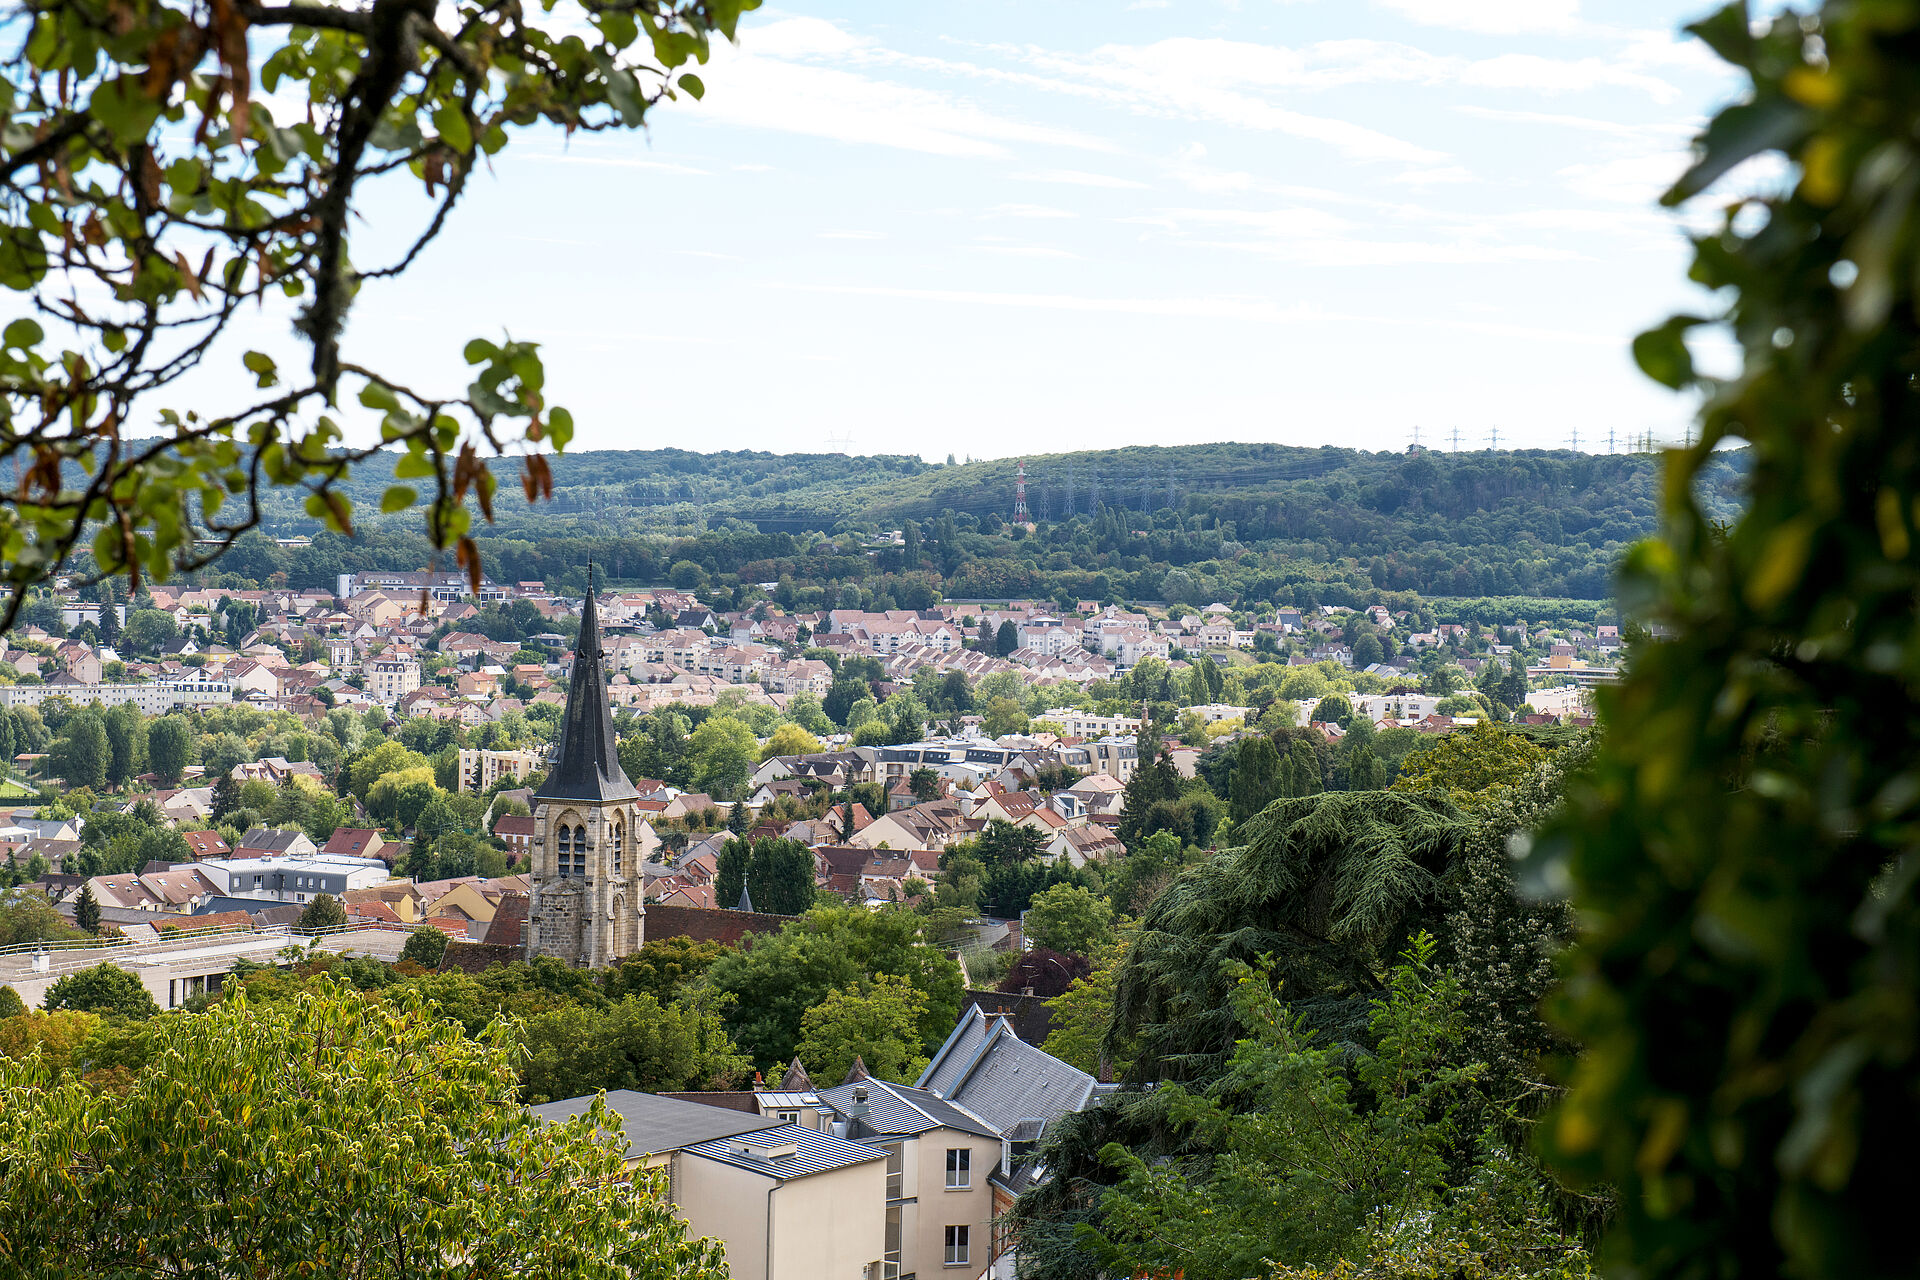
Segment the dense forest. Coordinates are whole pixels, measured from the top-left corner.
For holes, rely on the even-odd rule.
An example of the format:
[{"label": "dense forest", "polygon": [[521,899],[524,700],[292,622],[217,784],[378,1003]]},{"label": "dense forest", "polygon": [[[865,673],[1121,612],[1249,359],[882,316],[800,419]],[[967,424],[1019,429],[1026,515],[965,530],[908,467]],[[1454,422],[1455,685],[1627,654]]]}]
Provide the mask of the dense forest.
[{"label": "dense forest", "polygon": [[[911,457],[599,450],[552,457],[553,498],[533,508],[504,499],[480,543],[495,578],[570,584],[591,557],[618,582],[666,584],[681,563],[697,566],[705,587],[788,579],[831,603],[888,596],[900,604],[926,590],[959,599],[1023,596],[1334,604],[1359,591],[1414,591],[1428,597],[1606,598],[1621,551],[1653,528],[1658,457],[1527,451],[1401,454],[1240,444],[1114,450],[935,465]],[[414,516],[373,516],[388,477],[368,467],[348,487],[363,521],[355,542],[323,537],[308,551],[284,552],[257,542],[224,568],[260,581],[279,571],[294,585],[325,585],[342,569],[418,567],[428,553]],[[1727,519],[1737,512],[1744,457],[1728,453],[1709,467],[1700,489],[1708,513]],[[1015,466],[1027,465],[1029,506],[1040,527],[1032,534],[1010,525]],[[274,533],[313,533],[317,525],[286,496],[267,513]],[[869,535],[911,525],[910,554],[865,547]]]}]

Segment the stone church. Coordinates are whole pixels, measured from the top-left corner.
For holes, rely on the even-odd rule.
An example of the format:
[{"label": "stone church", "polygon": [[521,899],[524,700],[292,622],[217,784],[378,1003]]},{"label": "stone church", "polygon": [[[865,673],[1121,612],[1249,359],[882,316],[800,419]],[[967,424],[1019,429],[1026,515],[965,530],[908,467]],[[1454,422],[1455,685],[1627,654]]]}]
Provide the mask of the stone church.
[{"label": "stone church", "polygon": [[531,893],[525,937],[528,959],[545,954],[586,969],[606,966],[641,950],[644,926],[642,860],[647,856],[651,833],[634,804],[639,795],[619,764],[594,592],[590,584],[572,664],[565,716],[548,776],[532,800],[536,831],[532,849]]}]

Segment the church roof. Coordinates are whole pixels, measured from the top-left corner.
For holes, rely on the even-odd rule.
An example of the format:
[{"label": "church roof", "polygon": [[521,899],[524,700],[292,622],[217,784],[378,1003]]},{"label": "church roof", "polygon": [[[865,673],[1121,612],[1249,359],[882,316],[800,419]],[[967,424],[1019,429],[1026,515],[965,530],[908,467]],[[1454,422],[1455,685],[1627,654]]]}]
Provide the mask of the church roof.
[{"label": "church roof", "polygon": [[595,595],[590,582],[571,669],[568,696],[555,761],[534,800],[605,801],[635,799],[638,793],[620,766],[607,685]]}]

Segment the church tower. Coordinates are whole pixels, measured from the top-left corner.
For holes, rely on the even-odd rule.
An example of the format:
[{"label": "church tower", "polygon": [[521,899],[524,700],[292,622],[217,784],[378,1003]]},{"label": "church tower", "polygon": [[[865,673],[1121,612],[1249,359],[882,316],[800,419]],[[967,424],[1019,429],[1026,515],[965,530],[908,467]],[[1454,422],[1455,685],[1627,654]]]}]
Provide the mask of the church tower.
[{"label": "church tower", "polygon": [[642,878],[640,868],[650,833],[634,804],[639,795],[619,764],[591,575],[571,671],[565,715],[548,776],[532,800],[536,831],[532,855],[532,888],[525,936],[528,959],[547,954],[580,968],[603,967],[640,950],[643,938]]}]

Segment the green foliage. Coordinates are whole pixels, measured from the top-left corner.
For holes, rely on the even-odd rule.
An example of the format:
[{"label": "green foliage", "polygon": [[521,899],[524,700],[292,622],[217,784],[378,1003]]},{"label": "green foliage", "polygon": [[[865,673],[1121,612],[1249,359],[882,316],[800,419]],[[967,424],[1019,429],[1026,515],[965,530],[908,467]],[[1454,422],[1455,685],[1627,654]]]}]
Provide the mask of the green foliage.
[{"label": "green foliage", "polygon": [[84,787],[99,791],[106,784],[112,757],[105,726],[100,716],[88,709],[70,716],[49,749],[49,766],[71,788]]},{"label": "green foliage", "polygon": [[1265,973],[1234,962],[1227,966],[1230,1000],[1247,1034],[1235,1046],[1227,1075],[1215,1089],[1197,1093],[1170,1083],[1163,1103],[1171,1127],[1203,1148],[1205,1154],[1150,1163],[1116,1142],[1101,1153],[1119,1179],[1102,1200],[1102,1222],[1081,1232],[1081,1243],[1109,1274],[1182,1274],[1196,1280],[1295,1275],[1295,1268],[1358,1267],[1358,1274],[1577,1277],[1589,1271],[1581,1241],[1557,1226],[1539,1180],[1491,1134],[1482,1137],[1463,1171],[1457,1161],[1473,1117],[1484,1111],[1483,1065],[1458,1058],[1465,1018],[1462,985],[1433,966],[1434,942],[1420,934],[1371,1005],[1368,1029],[1375,1050],[1351,1062],[1337,1046],[1325,1046],[1275,992]]},{"label": "green foliage", "polygon": [[330,894],[322,893],[315,896],[304,908],[296,925],[298,929],[312,931],[343,926],[348,923],[344,907]]},{"label": "green foliage", "polygon": [[689,738],[687,748],[695,788],[719,800],[739,798],[760,760],[758,742],[751,728],[732,715],[711,715],[705,719]]},{"label": "green foliage", "polygon": [[165,787],[177,786],[186,768],[192,761],[193,734],[191,726],[185,718],[178,716],[166,716],[153,721],[148,730],[147,747],[150,767],[159,785]]},{"label": "green foliage", "polygon": [[[811,848],[797,840],[770,837],[754,842],[747,874],[748,890],[757,912],[781,915],[800,915],[814,903],[816,863]],[[723,907],[732,904],[716,902]]]},{"label": "green foliage", "polygon": [[1545,760],[1547,753],[1522,735],[1481,719],[1470,727],[1441,736],[1430,745],[1407,755],[1391,788],[1396,792],[1440,792],[1461,809],[1474,810],[1495,802],[1510,789],[1530,779]]},{"label": "green foliage", "polygon": [[[1691,29],[1738,72],[1738,88],[1698,141],[1694,164],[1666,197],[1675,204],[1750,161],[1784,174],[1760,196],[1732,199],[1695,240],[1691,278],[1713,293],[1709,315],[1676,317],[1635,341],[1635,357],[1652,378],[1705,393],[1697,445],[1668,454],[1662,535],[1630,555],[1621,583],[1623,603],[1665,635],[1635,647],[1624,684],[1598,694],[1606,731],[1588,784],[1573,789],[1568,814],[1535,847],[1545,883],[1569,884],[1583,925],[1555,1016],[1586,1049],[1542,1134],[1563,1170],[1618,1186],[1620,1215],[1604,1256],[1646,1278],[1792,1275],[1806,1279],[1907,1274],[1914,1264],[1903,1191],[1920,1125],[1912,1088],[1920,1058],[1920,908],[1913,843],[1920,786],[1912,746],[1920,655],[1912,604],[1920,575],[1916,277],[1914,138],[1920,115],[1920,11],[1909,3],[1834,2],[1764,19],[1734,4]],[[1726,444],[1750,445],[1745,510],[1729,522],[1698,491]],[[1710,379],[1695,371],[1683,338],[1704,322],[1723,323],[1742,349],[1738,375]]]},{"label": "green foliage", "polygon": [[733,838],[724,842],[716,859],[714,906],[730,910],[735,908],[747,886],[752,849],[750,842],[742,838]]},{"label": "green foliage", "polygon": [[756,937],[751,947],[724,954],[707,970],[706,986],[724,1001],[726,1023],[740,1049],[757,1065],[785,1063],[794,1056],[805,1012],[834,992],[888,973],[909,980],[929,1001],[919,1026],[921,1048],[929,1051],[942,1041],[957,1018],[963,988],[959,967],[944,954],[920,940],[918,918],[899,909],[870,912],[861,908],[816,908],[771,936]]},{"label": "green foliage", "polygon": [[1087,977],[1075,979],[1064,993],[1046,1002],[1052,1028],[1042,1047],[1047,1053],[1101,1079],[1125,1075],[1134,1061],[1131,1037],[1123,1036],[1110,1043],[1107,1039],[1119,971],[1125,961],[1129,940],[1123,937],[1093,957],[1093,966]]},{"label": "green foliage", "polygon": [[582,1096],[603,1089],[668,1090],[733,1088],[749,1077],[753,1064],[735,1049],[716,1013],[686,1006],[664,1005],[644,991],[601,1005],[573,1003],[531,1016],[523,1032],[528,1056],[523,1072],[523,1097],[532,1103]]},{"label": "green foliage", "polygon": [[1069,954],[1092,956],[1113,941],[1113,911],[1108,903],[1080,885],[1060,884],[1033,895],[1023,921],[1026,938],[1034,945]]},{"label": "green foliage", "polygon": [[[422,532],[479,581],[469,498],[489,520],[498,481],[479,456],[516,454],[528,503],[552,490],[542,445],[563,451],[573,434],[572,417],[548,396],[536,346],[474,338],[461,351],[475,376],[462,394],[432,401],[401,389],[414,379],[342,363],[340,343],[360,279],[402,273],[439,233],[474,169],[502,151],[515,131],[544,123],[570,131],[639,127],[657,100],[705,91],[689,64],[706,61],[714,37],[729,37],[754,0],[645,0],[612,12],[567,9],[549,26],[496,12],[324,15],[296,7],[209,16],[158,4],[106,26],[86,3],[59,2],[35,12],[7,60],[10,192],[0,282],[14,297],[0,352],[18,491],[0,511],[0,555],[11,590],[0,626],[12,625],[31,588],[56,577],[81,553],[101,572],[159,579],[203,563],[207,533],[243,567],[257,568],[262,495],[280,487],[334,533],[353,534],[352,468],[396,444],[397,464],[375,468],[363,508],[391,514],[412,509],[429,480]],[[347,247],[369,184],[422,205],[392,262],[356,262]],[[296,331],[310,358],[285,368],[261,350],[230,350],[233,318],[270,297],[300,301]],[[159,408],[206,351],[226,351],[258,392],[208,412]],[[381,426],[370,442],[345,449],[337,413],[343,373]],[[131,652],[154,651],[174,623],[152,609],[131,610],[120,640]],[[79,279],[102,300],[88,311],[57,311],[52,300]],[[192,358],[152,346],[157,332],[192,332]],[[120,425],[159,417],[160,436],[125,443]]]},{"label": "green foliage", "polygon": [[1146,909],[1118,983],[1113,1035],[1136,1034],[1141,1043],[1133,1075],[1138,1079],[1189,1079],[1215,1071],[1240,1031],[1221,976],[1228,961],[1251,963],[1267,954],[1292,1006],[1321,1034],[1351,1041],[1363,1035],[1370,1007],[1395,956],[1418,931],[1439,932],[1473,827],[1456,808],[1437,797],[1331,792],[1275,803],[1237,832],[1246,843],[1187,869]]},{"label": "green foliage", "polygon": [[928,1010],[928,997],[905,978],[881,973],[869,981],[831,991],[802,1016],[797,1055],[822,1082],[838,1081],[846,1076],[858,1056],[872,1077],[911,1084],[930,1062],[922,1047],[920,1028]]},{"label": "green foliage", "polygon": [[110,963],[103,963],[59,978],[48,987],[42,1004],[49,1013],[68,1009],[130,1019],[149,1018],[159,1014],[159,1008],[138,977]]},{"label": "green foliage", "polygon": [[1231,816],[1236,824],[1244,823],[1282,795],[1281,758],[1272,741],[1264,735],[1256,735],[1240,740],[1230,776]]},{"label": "green foliage", "polygon": [[705,941],[697,942],[685,937],[659,938],[649,937],[641,951],[624,958],[604,975],[604,989],[609,997],[615,999],[634,994],[647,994],[664,1005],[691,994],[708,968],[731,949],[717,942]]},{"label": "green foliage", "polygon": [[[514,1035],[504,1023],[473,1040],[411,999],[389,1009],[339,983],[325,982],[300,1002],[255,1005],[242,997],[220,1001],[203,1014],[153,1021],[153,1066],[134,1074],[124,1091],[100,1092],[51,1080],[44,1064],[6,1058],[0,1067],[0,1234],[18,1271],[55,1280],[158,1270],[190,1276],[225,1269],[243,1243],[248,1269],[275,1275],[445,1278],[515,1272],[587,1277],[722,1280],[726,1273],[716,1244],[688,1241],[657,1175],[624,1171],[626,1139],[600,1103],[572,1123],[542,1125],[514,1103]],[[139,1233],[99,1229],[103,1218],[141,1223]],[[205,1189],[212,1170],[232,1181],[216,1198]],[[320,1175],[333,1194],[311,1194]]]},{"label": "green foliage", "polygon": [[443,958],[449,942],[448,936],[439,929],[423,926],[410,932],[399,956],[400,961],[409,961],[429,969],[437,968]]},{"label": "green foliage", "polygon": [[16,990],[10,985],[0,984],[0,1022],[27,1012],[24,1002]]},{"label": "green foliage", "polygon": [[92,891],[90,881],[83,884],[80,896],[76,899],[74,920],[77,927],[89,933],[98,934],[101,917],[99,904]]}]

